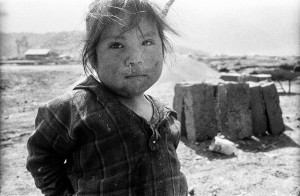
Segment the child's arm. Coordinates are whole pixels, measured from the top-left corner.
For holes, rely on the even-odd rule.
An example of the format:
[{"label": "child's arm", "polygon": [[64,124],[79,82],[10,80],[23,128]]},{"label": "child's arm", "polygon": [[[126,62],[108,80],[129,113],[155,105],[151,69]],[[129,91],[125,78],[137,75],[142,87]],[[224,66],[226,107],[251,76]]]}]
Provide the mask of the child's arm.
[{"label": "child's arm", "polygon": [[[36,130],[32,136],[28,140],[27,146],[29,154],[27,160],[27,168],[31,173],[35,181],[37,188],[41,189],[42,193],[46,195],[72,195],[73,189],[69,180],[67,177],[64,162],[68,154],[74,145],[74,140],[71,139],[68,132],[68,123],[72,121],[65,122],[64,118],[68,117],[68,111],[63,112],[54,115],[50,109],[46,107],[41,107],[39,109],[35,124]],[[58,119],[63,113],[63,119]],[[60,110],[63,111],[64,107]]]}]

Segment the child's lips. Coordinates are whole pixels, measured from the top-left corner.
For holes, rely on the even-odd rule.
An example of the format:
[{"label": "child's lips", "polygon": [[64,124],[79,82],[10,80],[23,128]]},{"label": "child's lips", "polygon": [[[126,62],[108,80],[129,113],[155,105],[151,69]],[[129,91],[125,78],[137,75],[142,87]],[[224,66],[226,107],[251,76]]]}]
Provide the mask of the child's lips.
[{"label": "child's lips", "polygon": [[128,75],[124,77],[128,79],[132,78],[145,77],[147,76],[144,74],[135,74],[133,75]]}]

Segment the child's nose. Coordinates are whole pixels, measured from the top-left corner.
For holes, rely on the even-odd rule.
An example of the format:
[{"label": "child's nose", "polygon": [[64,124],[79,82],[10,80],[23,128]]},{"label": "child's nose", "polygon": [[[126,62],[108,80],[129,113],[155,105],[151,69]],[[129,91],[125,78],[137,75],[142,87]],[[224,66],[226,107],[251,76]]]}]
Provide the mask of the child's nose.
[{"label": "child's nose", "polygon": [[133,48],[129,49],[127,58],[125,64],[128,66],[138,65],[142,63],[143,63],[143,57],[144,51],[140,48],[136,47],[138,48]]}]

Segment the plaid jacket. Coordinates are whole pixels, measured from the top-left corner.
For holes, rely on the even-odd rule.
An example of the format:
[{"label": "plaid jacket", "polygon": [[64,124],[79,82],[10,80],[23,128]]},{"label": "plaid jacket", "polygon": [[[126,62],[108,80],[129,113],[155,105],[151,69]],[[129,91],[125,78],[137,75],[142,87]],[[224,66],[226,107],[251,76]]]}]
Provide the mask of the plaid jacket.
[{"label": "plaid jacket", "polygon": [[177,147],[180,137],[179,123],[176,119],[176,113],[155,100],[151,97],[156,113],[156,118],[152,119],[153,123],[147,123],[145,119],[137,115],[118,101],[112,93],[90,75],[85,81],[75,87],[72,92],[52,100],[45,105],[39,108],[36,120],[36,130],[30,137],[27,144],[29,154],[26,166],[34,178],[36,185],[46,195],[113,195],[162,196],[187,195],[187,185],[185,177],[180,171],[180,164],[175,151]]}]

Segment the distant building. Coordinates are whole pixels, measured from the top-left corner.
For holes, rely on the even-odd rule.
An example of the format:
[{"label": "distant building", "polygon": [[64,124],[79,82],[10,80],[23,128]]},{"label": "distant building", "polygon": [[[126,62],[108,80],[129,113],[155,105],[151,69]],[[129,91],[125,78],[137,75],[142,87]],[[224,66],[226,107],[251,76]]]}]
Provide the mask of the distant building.
[{"label": "distant building", "polygon": [[43,60],[52,59],[58,56],[58,54],[54,52],[49,49],[31,49],[27,50],[24,54],[26,60]]},{"label": "distant building", "polygon": [[69,60],[73,58],[72,55],[66,54],[62,54],[57,57],[60,59],[65,60]]}]

